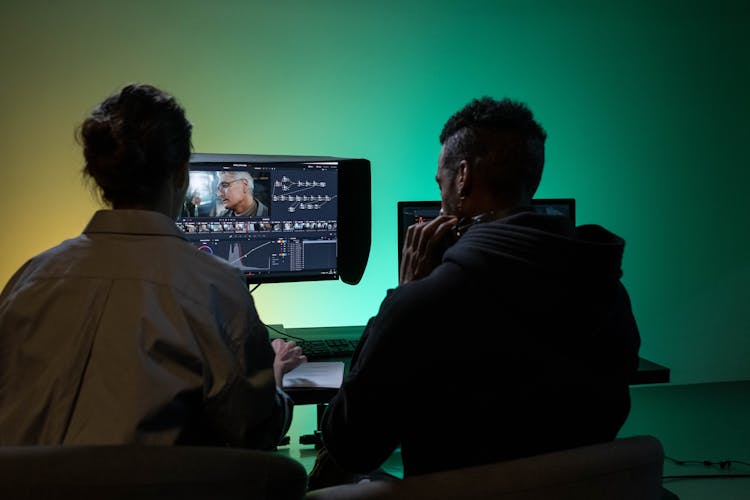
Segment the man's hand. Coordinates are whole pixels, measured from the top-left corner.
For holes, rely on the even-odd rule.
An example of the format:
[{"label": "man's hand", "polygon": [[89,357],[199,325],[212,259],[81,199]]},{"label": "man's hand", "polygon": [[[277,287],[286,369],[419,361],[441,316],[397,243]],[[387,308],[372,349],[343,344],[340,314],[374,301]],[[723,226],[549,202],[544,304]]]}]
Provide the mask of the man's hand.
[{"label": "man's hand", "polygon": [[282,387],[283,375],[287,373],[301,364],[307,361],[306,357],[302,352],[301,348],[293,341],[288,342],[282,339],[274,339],[271,343],[275,356],[273,364],[275,381],[277,386]]},{"label": "man's hand", "polygon": [[405,241],[402,250],[402,261],[399,273],[399,284],[404,284],[410,281],[422,278],[428,275],[441,261],[443,254],[450,244],[448,237],[448,233],[451,227],[456,224],[457,220],[455,216],[441,215],[427,222],[422,222],[411,225],[407,230]]}]

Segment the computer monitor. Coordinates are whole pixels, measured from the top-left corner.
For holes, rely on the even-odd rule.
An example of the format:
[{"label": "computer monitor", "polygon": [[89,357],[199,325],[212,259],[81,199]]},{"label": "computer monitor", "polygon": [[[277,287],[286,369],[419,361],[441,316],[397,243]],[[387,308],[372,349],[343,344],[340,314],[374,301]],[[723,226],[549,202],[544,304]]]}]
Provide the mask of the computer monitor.
[{"label": "computer monitor", "polygon": [[[427,201],[397,201],[398,266],[400,270],[401,263],[401,252],[404,243],[406,232],[409,226],[417,222],[430,220],[438,216],[441,208],[441,202],[438,200],[431,200]],[[535,212],[553,215],[565,215],[575,224],[575,198],[537,198],[532,200],[532,208]]]},{"label": "computer monitor", "polygon": [[[247,283],[286,282],[340,279],[348,284],[356,284],[361,278],[369,256],[371,224],[370,164],[368,160],[336,157],[194,153],[189,162],[189,184],[182,216],[177,219],[177,224],[191,243],[201,250],[220,257],[235,267],[245,276]],[[252,191],[255,202],[245,194]]]}]

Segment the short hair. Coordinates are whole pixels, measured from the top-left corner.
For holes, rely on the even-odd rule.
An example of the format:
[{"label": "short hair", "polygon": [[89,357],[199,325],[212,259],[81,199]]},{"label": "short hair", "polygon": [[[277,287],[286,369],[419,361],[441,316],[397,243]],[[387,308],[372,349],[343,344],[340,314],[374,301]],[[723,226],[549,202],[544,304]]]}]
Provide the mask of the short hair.
[{"label": "short hair", "polygon": [[144,84],[131,84],[106,99],[94,109],[78,129],[78,140],[82,145],[85,162],[83,176],[94,181],[103,201],[111,205],[123,203],[151,205],[158,200],[160,189],[168,178],[189,160],[192,147],[191,141],[192,125],[186,118],[184,110],[174,97],[153,86]]},{"label": "short hair", "polygon": [[243,179],[247,180],[250,191],[254,193],[254,180],[251,174],[246,171],[239,170],[235,171],[223,171],[219,173],[222,175],[228,175],[234,180],[239,179]]},{"label": "short hair", "polygon": [[440,135],[440,144],[444,146],[444,157],[449,168],[464,159],[480,163],[485,166],[490,184],[490,188],[496,193],[510,196],[516,201],[525,197],[532,198],[540,182],[544,165],[546,132],[534,119],[533,114],[525,104],[506,98],[499,101],[488,97],[473,100],[447,120]]}]

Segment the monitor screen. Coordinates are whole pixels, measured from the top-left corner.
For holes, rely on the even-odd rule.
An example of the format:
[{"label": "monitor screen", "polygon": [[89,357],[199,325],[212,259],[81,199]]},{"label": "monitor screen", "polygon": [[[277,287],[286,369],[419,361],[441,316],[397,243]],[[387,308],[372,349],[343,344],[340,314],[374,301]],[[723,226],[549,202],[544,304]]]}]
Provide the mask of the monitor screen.
[{"label": "monitor screen", "polygon": [[[190,242],[200,250],[220,257],[238,269],[250,283],[320,280],[334,280],[341,278],[340,239],[341,211],[354,209],[340,206],[341,166],[366,162],[367,202],[369,206],[369,162],[331,157],[207,154],[197,153],[192,155],[189,167],[189,183],[182,215],[176,222]],[[366,227],[369,237],[369,209],[368,205]]]},{"label": "monitor screen", "polygon": [[[441,208],[441,202],[438,200],[430,200],[428,201],[400,201],[397,203],[398,259],[398,264],[399,270],[401,265],[401,251],[404,243],[406,232],[409,226],[417,222],[430,220],[438,216]],[[535,212],[553,215],[565,215],[575,224],[575,198],[538,198],[532,200],[532,207]]]}]

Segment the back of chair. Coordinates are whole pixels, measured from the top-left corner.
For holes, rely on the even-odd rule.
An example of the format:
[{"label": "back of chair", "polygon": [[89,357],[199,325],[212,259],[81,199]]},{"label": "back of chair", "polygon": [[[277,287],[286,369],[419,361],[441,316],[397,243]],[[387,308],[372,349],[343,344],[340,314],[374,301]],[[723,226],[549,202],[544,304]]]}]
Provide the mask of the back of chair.
[{"label": "back of chair", "polygon": [[235,500],[242,499],[295,500],[304,498],[306,487],[306,471],[300,463],[287,456],[276,453],[241,449],[202,447],[125,446],[26,446],[22,447],[0,447],[0,499],[74,499],[78,500],[125,499]]},{"label": "back of chair", "polygon": [[605,443],[503,462],[412,477],[399,481],[382,481],[336,486],[307,492],[307,500],[425,500],[429,499],[516,500],[548,499],[563,500],[597,499],[608,500],[648,500],[661,498],[662,490],[663,449],[660,442],[653,436],[636,436]]}]

